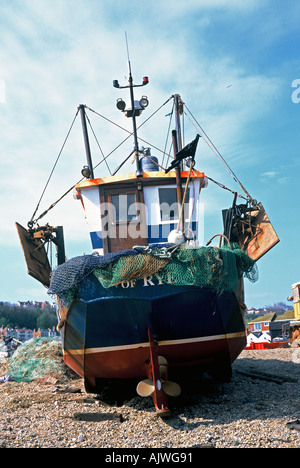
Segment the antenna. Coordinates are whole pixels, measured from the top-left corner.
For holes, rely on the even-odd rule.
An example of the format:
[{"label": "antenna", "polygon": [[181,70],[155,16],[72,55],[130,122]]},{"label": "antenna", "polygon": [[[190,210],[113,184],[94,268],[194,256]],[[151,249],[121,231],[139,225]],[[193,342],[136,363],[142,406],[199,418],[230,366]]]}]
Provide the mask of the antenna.
[{"label": "antenna", "polygon": [[[126,111],[126,116],[132,118],[133,127],[134,147],[133,153],[135,154],[137,169],[136,171],[137,177],[143,177],[143,173],[141,169],[139,158],[139,153],[143,153],[139,150],[136,123],[136,117],[139,116],[143,109],[148,106],[148,101],[146,96],[142,96],[138,107],[135,106],[133,87],[139,87],[147,85],[149,81],[148,77],[144,77],[142,84],[138,85],[134,85],[132,76],[131,72],[131,68],[128,43],[127,33],[125,30],[125,37],[129,70],[129,77],[127,86],[120,86],[118,80],[113,80],[113,86],[120,89],[129,88],[130,92],[131,108]],[[121,99],[117,99],[117,108],[123,112],[126,110],[126,103]]]},{"label": "antenna", "polygon": [[128,40],[127,36],[127,32],[125,30],[125,37],[126,43],[127,55],[128,61],[129,71],[130,76],[131,74],[131,66],[129,54]]}]

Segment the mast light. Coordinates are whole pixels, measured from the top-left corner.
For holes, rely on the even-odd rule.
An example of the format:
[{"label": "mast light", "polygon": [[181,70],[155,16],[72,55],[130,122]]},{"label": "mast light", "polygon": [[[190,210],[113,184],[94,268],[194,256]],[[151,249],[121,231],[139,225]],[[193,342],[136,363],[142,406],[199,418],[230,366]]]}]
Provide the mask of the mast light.
[{"label": "mast light", "polygon": [[143,109],[147,107],[149,103],[149,102],[146,96],[142,96],[142,97],[139,102],[140,105]]},{"label": "mast light", "polygon": [[88,166],[84,166],[81,172],[81,173],[86,179],[90,179],[91,175],[91,172],[89,167]]},{"label": "mast light", "polygon": [[117,101],[117,104],[116,105],[119,110],[123,112],[125,110],[126,104],[120,97]]}]

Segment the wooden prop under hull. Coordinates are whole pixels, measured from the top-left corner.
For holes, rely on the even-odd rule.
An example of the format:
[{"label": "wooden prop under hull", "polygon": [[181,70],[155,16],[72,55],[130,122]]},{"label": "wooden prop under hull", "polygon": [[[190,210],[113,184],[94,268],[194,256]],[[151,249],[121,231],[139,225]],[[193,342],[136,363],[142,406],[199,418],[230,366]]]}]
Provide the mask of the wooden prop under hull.
[{"label": "wooden prop under hull", "polygon": [[150,327],[149,326],[148,332],[150,347],[150,360],[147,366],[147,371],[148,379],[141,381],[137,386],[137,393],[141,396],[146,397],[152,395],[153,401],[155,406],[156,412],[159,416],[167,416],[171,413],[168,408],[168,396],[179,396],[181,392],[180,386],[174,382],[168,381],[168,375],[167,360],[163,357],[158,355],[158,346],[153,337]]}]

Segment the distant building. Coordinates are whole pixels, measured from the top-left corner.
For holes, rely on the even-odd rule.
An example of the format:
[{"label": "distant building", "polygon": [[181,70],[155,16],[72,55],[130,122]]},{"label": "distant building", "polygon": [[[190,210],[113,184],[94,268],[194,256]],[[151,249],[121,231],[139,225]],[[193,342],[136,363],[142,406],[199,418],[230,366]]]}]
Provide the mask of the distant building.
[{"label": "distant building", "polygon": [[18,329],[16,328],[14,329],[8,328],[6,334],[7,337],[11,337],[19,341],[24,342],[32,338],[33,336],[33,330],[29,329],[21,328],[23,329]]},{"label": "distant building", "polygon": [[249,323],[248,330],[250,333],[253,332],[260,332],[269,331],[269,327],[270,323],[271,322],[276,319],[276,315],[275,313],[271,313],[262,316],[255,319],[251,322]]},{"label": "distant building", "polygon": [[248,334],[247,339],[247,345],[249,345],[251,343],[267,342],[271,342],[271,337],[270,333],[263,331],[265,332],[255,332]]},{"label": "distant building", "polygon": [[29,340],[33,338],[42,337],[54,337],[59,335],[54,326],[52,329],[40,329],[36,330],[26,329],[24,328],[20,329],[14,328],[16,329],[8,328],[0,328],[0,338],[3,337],[10,337],[14,339],[23,343],[24,342]]},{"label": "distant building", "polygon": [[16,305],[20,307],[33,307],[33,302],[31,301],[17,301]]},{"label": "distant building", "polygon": [[17,301],[16,305],[20,307],[40,308],[42,309],[47,308],[55,308],[55,303],[50,303],[47,301],[42,301],[44,302],[38,301],[33,301],[27,300],[29,301]]},{"label": "distant building", "polygon": [[59,335],[59,334],[56,330],[54,326],[52,329],[42,329],[34,330],[33,333],[33,337],[54,337]]},{"label": "distant building", "polygon": [[254,314],[258,315],[258,314],[262,315],[266,313],[267,313],[267,309],[266,308],[262,308],[256,309],[257,308],[252,308],[247,310],[247,314]]},{"label": "distant building", "polygon": [[278,315],[275,313],[270,313],[257,318],[250,322],[248,326],[248,334],[257,334],[265,332],[268,332],[270,336],[272,341],[277,338],[287,339],[288,335],[288,332],[290,324],[294,319],[294,310],[287,310],[284,314]]}]

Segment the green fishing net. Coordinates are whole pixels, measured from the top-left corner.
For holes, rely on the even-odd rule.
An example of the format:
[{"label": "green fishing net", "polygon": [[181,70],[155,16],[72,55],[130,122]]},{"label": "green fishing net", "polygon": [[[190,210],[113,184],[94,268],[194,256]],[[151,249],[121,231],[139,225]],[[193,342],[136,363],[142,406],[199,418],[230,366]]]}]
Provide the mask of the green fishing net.
[{"label": "green fishing net", "polygon": [[59,338],[41,337],[43,338],[33,338],[25,342],[18,347],[10,359],[7,373],[12,376],[13,380],[20,382],[29,382],[46,376],[50,376],[59,379],[64,375],[66,370],[62,357],[62,346]]},{"label": "green fishing net", "polygon": [[238,285],[238,280],[244,275],[251,281],[257,281],[258,274],[255,262],[242,250],[236,247],[230,248],[224,246],[220,248],[208,247],[192,248],[188,246],[180,246],[174,250],[171,256],[147,253],[128,257],[120,257],[117,261],[110,264],[104,269],[95,269],[93,273],[105,289],[116,285],[122,282],[140,279],[156,274],[160,280],[164,283],[180,286],[184,285],[206,287],[211,287],[217,290],[230,290],[234,291]]},{"label": "green fishing net", "polygon": [[188,286],[209,287],[217,291],[222,290],[233,291],[237,289],[239,279],[244,276],[254,283],[258,278],[258,272],[256,264],[236,243],[230,246],[218,247],[202,247],[196,248],[186,245],[163,247],[137,247],[111,258],[110,262],[106,260],[107,256],[98,257],[94,255],[88,255],[72,259],[71,263],[67,262],[59,268],[58,275],[54,276],[50,288],[51,292],[58,295],[63,305],[68,306],[73,299],[79,299],[84,292],[84,300],[94,300],[100,292],[95,290],[95,282],[91,281],[91,277],[96,278],[102,287],[107,289],[125,282],[133,282],[154,275],[158,278],[160,282],[178,286]]}]

